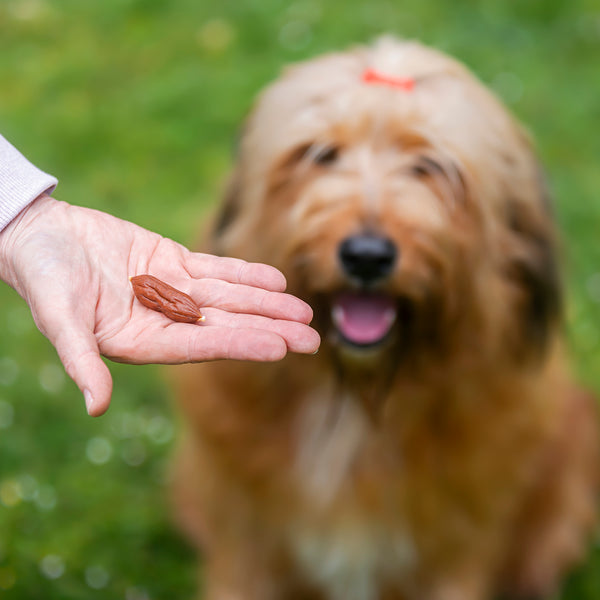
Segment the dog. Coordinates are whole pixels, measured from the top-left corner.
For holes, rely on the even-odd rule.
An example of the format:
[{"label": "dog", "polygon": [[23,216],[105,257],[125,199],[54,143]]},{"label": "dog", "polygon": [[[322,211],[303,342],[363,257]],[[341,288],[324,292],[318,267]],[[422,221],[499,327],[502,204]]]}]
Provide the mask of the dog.
[{"label": "dog", "polygon": [[323,343],[316,356],[292,355],[272,365],[228,361],[183,367],[177,395],[187,429],[177,460],[174,493],[178,521],[201,549],[202,597],[211,600],[482,600],[496,597],[545,598],[556,591],[565,573],[582,558],[596,522],[598,437],[595,399],[573,382],[561,338],[563,302],[558,236],[542,171],[527,134],[496,98],[459,62],[419,43],[384,36],[371,45],[325,55],[292,66],[263,91],[246,122],[234,171],[208,237],[209,252],[273,264],[287,276],[288,291],[310,302]]}]

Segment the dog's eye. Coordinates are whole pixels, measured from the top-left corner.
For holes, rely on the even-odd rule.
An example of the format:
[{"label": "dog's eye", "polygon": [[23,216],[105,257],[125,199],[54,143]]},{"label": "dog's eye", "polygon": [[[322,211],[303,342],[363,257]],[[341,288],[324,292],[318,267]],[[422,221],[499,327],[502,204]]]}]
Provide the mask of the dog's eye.
[{"label": "dog's eye", "polygon": [[411,169],[412,174],[418,177],[432,176],[438,174],[443,174],[444,170],[442,166],[434,160],[427,157],[420,157],[417,163],[412,166]]},{"label": "dog's eye", "polygon": [[333,163],[338,159],[339,155],[339,148],[335,146],[325,146],[316,149],[313,156],[313,161],[315,164],[324,165],[324,166],[329,165]]},{"label": "dog's eye", "polygon": [[450,205],[455,205],[457,202],[465,199],[467,195],[467,187],[463,176],[459,167],[450,161],[441,163],[427,156],[419,156],[415,162],[409,167],[409,171],[412,175],[420,180],[443,199]]}]

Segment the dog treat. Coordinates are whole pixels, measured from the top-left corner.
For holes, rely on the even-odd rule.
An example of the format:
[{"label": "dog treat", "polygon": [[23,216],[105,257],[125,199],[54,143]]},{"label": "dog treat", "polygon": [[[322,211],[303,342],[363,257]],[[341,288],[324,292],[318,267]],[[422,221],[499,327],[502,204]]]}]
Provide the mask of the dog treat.
[{"label": "dog treat", "polygon": [[134,293],[139,302],[150,309],[163,313],[174,322],[197,323],[205,320],[198,307],[190,296],[155,277],[147,274],[141,274],[130,278]]}]

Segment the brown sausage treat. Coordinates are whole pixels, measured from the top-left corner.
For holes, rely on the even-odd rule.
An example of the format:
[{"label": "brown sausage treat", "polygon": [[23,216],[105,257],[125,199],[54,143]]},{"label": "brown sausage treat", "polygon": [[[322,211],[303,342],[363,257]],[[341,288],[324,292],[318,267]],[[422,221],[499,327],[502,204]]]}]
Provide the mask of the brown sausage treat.
[{"label": "brown sausage treat", "polygon": [[189,323],[197,323],[205,320],[198,307],[190,296],[155,277],[147,274],[141,274],[130,278],[134,293],[139,302],[150,309],[163,313],[173,321]]}]

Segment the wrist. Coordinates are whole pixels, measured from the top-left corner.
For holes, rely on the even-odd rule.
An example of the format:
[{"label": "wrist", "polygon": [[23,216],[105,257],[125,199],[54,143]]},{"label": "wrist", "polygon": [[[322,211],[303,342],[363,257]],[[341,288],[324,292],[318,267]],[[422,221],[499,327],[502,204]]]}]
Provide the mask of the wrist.
[{"label": "wrist", "polygon": [[18,278],[15,260],[17,253],[19,247],[33,230],[33,225],[40,217],[48,212],[56,204],[60,203],[45,193],[43,193],[25,207],[5,228],[0,231],[0,279],[21,293],[18,284]]}]

